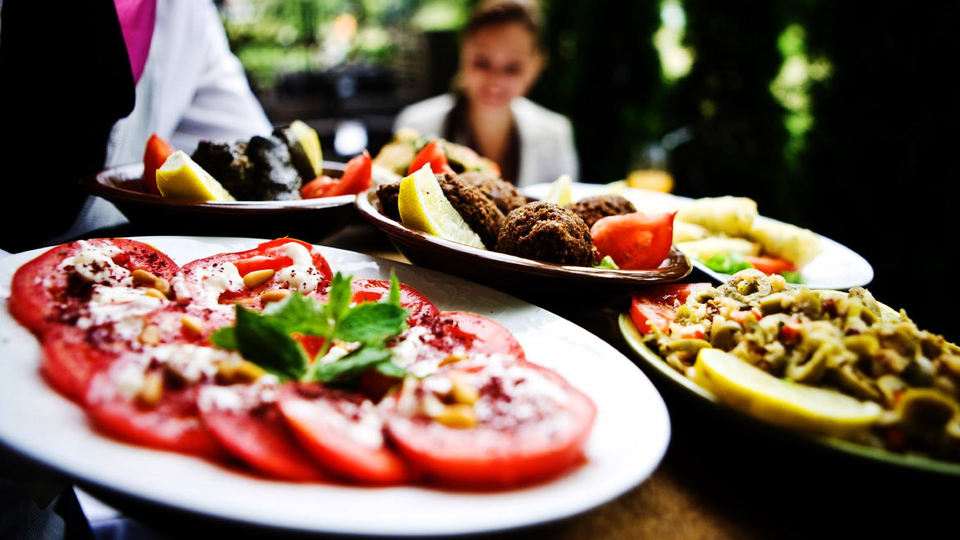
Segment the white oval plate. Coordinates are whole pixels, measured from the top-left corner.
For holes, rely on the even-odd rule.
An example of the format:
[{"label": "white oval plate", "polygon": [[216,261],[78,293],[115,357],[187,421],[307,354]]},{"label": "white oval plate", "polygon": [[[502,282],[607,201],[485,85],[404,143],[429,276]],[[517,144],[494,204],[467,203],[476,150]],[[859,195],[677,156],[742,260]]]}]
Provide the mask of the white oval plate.
[{"label": "white oval plate", "polygon": [[[805,286],[820,289],[847,289],[857,286],[865,286],[873,280],[874,274],[872,266],[860,255],[839,243],[819,234],[823,250],[817,257],[805,266],[800,273]],[[643,189],[623,188],[622,195],[633,203],[638,211],[649,213],[672,212],[689,203],[693,199]],[[587,197],[613,192],[609,186],[601,184],[573,183],[572,188],[572,197],[574,201]],[[542,183],[529,186],[521,190],[524,195],[539,199],[545,197],[549,192],[551,183]],[[690,258],[693,266],[720,282],[727,282],[731,276],[712,270],[696,259]]]},{"label": "white oval plate", "polygon": [[[10,448],[89,485],[120,495],[220,519],[297,531],[398,536],[413,536],[488,532],[547,522],[581,513],[619,496],[647,478],[661,461],[667,447],[671,428],[665,404],[649,380],[626,357],[592,334],[550,312],[488,288],[436,272],[333,248],[322,248],[333,269],[365,278],[387,278],[394,267],[400,280],[421,291],[442,310],[468,310],[493,318],[511,330],[521,343],[531,361],[554,369],[593,399],[599,413],[586,449],[587,462],[558,480],[522,489],[489,493],[444,491],[420,487],[373,488],[281,482],[246,475],[198,458],[125,444],[98,434],[87,423],[81,408],[52,390],[39,375],[40,350],[36,339],[13,319],[3,306],[0,322],[0,440]],[[182,264],[211,254],[253,248],[259,240],[230,238],[141,237]],[[18,267],[41,253],[42,249],[0,259],[0,298],[9,299],[11,277]]]}]

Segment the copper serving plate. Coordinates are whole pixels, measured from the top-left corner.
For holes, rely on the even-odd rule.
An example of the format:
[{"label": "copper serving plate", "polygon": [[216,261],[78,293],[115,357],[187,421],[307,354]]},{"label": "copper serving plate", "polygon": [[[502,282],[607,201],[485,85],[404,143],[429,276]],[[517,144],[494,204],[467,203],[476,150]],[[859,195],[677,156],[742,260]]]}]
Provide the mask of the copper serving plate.
[{"label": "copper serving plate", "polygon": [[362,217],[387,234],[394,246],[414,264],[461,277],[549,305],[574,302],[584,305],[611,305],[626,299],[638,289],[680,280],[692,272],[688,257],[674,247],[660,267],[652,270],[615,270],[548,263],[471,247],[407,228],[382,213],[375,190],[369,190],[357,196],[356,205]]},{"label": "copper serving plate", "polygon": [[[245,201],[190,203],[174,201],[147,193],[141,180],[143,164],[133,164],[109,169],[84,179],[82,184],[86,190],[113,203],[143,234],[184,234],[218,236],[242,236],[267,237],[294,236],[305,240],[316,241],[332,235],[343,228],[355,214],[352,195],[325,198],[288,201]],[[324,174],[335,178],[342,176],[345,164],[323,161]]]}]

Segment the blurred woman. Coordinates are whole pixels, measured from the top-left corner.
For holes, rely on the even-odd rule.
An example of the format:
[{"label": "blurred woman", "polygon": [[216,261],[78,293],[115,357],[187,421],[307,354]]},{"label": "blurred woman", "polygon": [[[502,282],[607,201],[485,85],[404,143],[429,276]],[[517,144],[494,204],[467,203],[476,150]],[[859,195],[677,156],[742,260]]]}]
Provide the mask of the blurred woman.
[{"label": "blurred woman", "polygon": [[469,147],[499,164],[504,179],[521,186],[554,180],[563,173],[577,179],[578,165],[571,124],[567,118],[523,98],[537,78],[545,61],[540,48],[542,25],[539,13],[533,2],[517,0],[488,0],[476,6],[463,32],[459,73],[455,91],[420,102],[403,110],[395,122],[395,129],[412,128],[427,136],[438,136]]}]

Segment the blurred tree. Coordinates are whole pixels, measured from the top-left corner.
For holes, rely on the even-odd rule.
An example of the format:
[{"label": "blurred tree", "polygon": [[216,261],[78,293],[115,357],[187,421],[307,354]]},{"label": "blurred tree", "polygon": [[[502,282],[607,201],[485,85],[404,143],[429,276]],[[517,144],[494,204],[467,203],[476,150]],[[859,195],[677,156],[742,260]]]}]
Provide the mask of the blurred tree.
[{"label": "blurred tree", "polygon": [[954,71],[960,51],[960,7],[954,1],[884,2],[873,4],[867,9],[859,3],[818,1],[805,13],[809,47],[833,64],[833,75],[813,91],[812,110],[815,119],[800,166],[803,181],[810,187],[810,195],[803,200],[805,215],[817,230],[857,250],[871,262],[877,274],[872,289],[879,298],[893,306],[902,307],[924,327],[946,334],[951,340],[960,340],[960,313],[945,294],[933,292],[950,286],[955,236],[960,230],[957,220],[957,206],[960,201],[960,162],[956,158],[960,87]]},{"label": "blurred tree", "polygon": [[687,14],[686,43],[695,53],[691,74],[677,82],[663,113],[669,130],[687,126],[693,127],[693,139],[677,148],[671,157],[670,168],[675,177],[677,191],[689,196],[744,195],[755,199],[766,214],[782,215],[787,205],[775,203],[789,199],[784,176],[783,146],[787,139],[783,108],[770,93],[769,84],[777,76],[782,60],[777,48],[777,39],[782,28],[780,12],[775,4],[761,0],[733,0],[726,2],[712,2],[708,0],[684,0],[683,5]]},{"label": "blurred tree", "polygon": [[575,137],[581,165],[581,179],[585,181],[610,181],[626,176],[632,156],[640,145],[659,138],[662,134],[658,102],[662,94],[659,60],[651,38],[659,25],[659,1],[630,2],[569,0],[555,0],[544,4],[546,26],[545,47],[549,54],[548,64],[531,96],[534,101],[569,116],[575,127]]}]

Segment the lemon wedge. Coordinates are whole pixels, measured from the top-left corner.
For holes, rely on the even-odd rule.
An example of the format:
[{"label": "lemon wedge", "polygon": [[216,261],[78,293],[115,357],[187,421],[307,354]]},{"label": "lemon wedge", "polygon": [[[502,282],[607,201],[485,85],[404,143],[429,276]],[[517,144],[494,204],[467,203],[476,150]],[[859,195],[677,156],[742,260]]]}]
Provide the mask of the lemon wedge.
[{"label": "lemon wedge", "polygon": [[317,132],[305,123],[299,120],[295,120],[290,124],[289,129],[295,136],[303,151],[307,157],[317,177],[323,175],[322,154],[321,144]]},{"label": "lemon wedge", "polygon": [[547,195],[542,201],[556,204],[560,206],[566,206],[572,202],[572,180],[569,175],[563,174],[551,184],[550,190]]},{"label": "lemon wedge", "polygon": [[825,435],[849,438],[863,433],[877,420],[883,410],[874,402],[863,402],[835,391],[808,386],[779,379],[751,365],[735,356],[717,349],[700,349],[694,368],[694,381],[716,395],[720,401],[758,419],[784,427],[813,432]]},{"label": "lemon wedge", "polygon": [[162,196],[186,202],[229,201],[235,200],[223,186],[182,151],[175,151],[157,171],[157,186]]},{"label": "lemon wedge", "polygon": [[485,249],[481,239],[467,224],[443,194],[442,190],[428,163],[421,169],[406,177],[401,181],[398,202],[399,211],[402,223],[406,226],[441,238],[478,248]]}]

